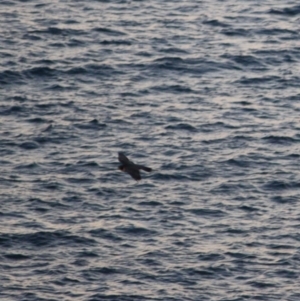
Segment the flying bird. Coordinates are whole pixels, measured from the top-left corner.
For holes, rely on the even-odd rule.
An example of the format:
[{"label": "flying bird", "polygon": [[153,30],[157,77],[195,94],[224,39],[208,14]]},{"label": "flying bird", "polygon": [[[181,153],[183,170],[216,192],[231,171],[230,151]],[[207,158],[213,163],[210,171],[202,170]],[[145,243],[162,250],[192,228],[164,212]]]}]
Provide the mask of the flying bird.
[{"label": "flying bird", "polygon": [[119,152],[118,155],[118,160],[120,161],[121,165],[118,167],[121,171],[126,172],[134,179],[137,181],[141,180],[140,170],[143,170],[147,172],[151,172],[152,170],[151,168],[141,165],[136,164],[128,159],[122,152]]}]

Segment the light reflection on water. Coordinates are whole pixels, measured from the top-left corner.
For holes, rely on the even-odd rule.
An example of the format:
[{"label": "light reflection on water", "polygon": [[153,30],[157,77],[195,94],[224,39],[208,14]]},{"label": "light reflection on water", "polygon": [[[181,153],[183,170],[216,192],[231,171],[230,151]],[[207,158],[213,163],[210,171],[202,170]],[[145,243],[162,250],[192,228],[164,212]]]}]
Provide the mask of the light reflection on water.
[{"label": "light reflection on water", "polygon": [[[299,32],[297,3],[288,4],[250,1],[241,3],[225,2],[138,2],[40,3],[12,1],[0,4],[1,29],[0,70],[1,95],[0,112],[1,197],[0,208],[1,280],[4,297],[14,300],[89,300],[244,300],[297,300],[300,292],[297,288],[299,197],[299,145],[298,124]],[[118,151],[123,151],[135,162],[151,166],[153,173],[142,173],[143,180],[137,184],[126,174],[119,172],[117,156]]]}]

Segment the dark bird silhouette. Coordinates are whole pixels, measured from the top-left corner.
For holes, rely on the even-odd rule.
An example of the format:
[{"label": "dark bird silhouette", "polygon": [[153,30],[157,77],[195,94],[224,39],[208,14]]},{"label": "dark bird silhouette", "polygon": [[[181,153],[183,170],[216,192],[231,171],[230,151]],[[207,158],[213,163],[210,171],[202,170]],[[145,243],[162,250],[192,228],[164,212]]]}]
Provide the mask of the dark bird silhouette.
[{"label": "dark bird silhouette", "polygon": [[118,167],[121,171],[126,172],[134,179],[137,180],[135,181],[141,180],[140,170],[143,170],[147,172],[151,172],[152,170],[151,168],[141,165],[136,164],[128,159],[122,152],[119,152],[118,155],[118,160],[120,161],[121,165]]}]

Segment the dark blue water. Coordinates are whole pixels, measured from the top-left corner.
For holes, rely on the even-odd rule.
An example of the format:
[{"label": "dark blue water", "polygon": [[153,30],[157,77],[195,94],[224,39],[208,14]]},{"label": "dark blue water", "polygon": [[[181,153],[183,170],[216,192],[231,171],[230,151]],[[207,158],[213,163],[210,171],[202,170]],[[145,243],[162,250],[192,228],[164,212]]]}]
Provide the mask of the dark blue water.
[{"label": "dark blue water", "polygon": [[[7,0],[0,3],[0,194],[0,299],[4,301],[43,301],[157,300],[164,301],[194,300],[224,301],[263,300],[300,301],[299,279],[300,275],[300,151],[300,7],[298,1],[216,1],[109,1],[25,1]],[[152,167],[153,173],[142,173],[143,180],[137,184],[130,176],[119,171],[117,155],[121,150],[134,161]]]}]

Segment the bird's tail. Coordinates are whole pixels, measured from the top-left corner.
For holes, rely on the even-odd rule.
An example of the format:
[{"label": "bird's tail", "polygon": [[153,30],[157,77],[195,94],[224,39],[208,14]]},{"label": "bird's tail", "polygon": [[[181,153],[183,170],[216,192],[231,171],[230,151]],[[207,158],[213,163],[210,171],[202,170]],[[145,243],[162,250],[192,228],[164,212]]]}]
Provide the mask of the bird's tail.
[{"label": "bird's tail", "polygon": [[141,169],[147,172],[151,172],[153,170],[151,168],[144,166],[140,166]]}]

